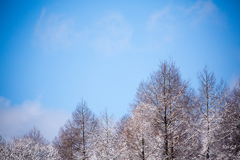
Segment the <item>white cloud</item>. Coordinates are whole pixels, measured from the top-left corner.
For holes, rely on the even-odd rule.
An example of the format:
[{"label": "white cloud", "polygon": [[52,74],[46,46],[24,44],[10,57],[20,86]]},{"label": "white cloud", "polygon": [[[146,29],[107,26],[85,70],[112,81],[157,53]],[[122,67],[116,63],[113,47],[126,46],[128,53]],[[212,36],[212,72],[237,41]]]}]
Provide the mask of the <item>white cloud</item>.
[{"label": "white cloud", "polygon": [[34,44],[41,47],[44,51],[50,51],[54,50],[67,49],[71,47],[77,43],[80,39],[80,33],[78,32],[74,29],[75,25],[73,20],[70,18],[68,18],[63,15],[58,15],[52,14],[47,12],[45,8],[43,8],[39,18],[35,27],[34,34],[35,35]]},{"label": "white cloud", "polygon": [[91,29],[92,31],[91,30],[92,45],[95,49],[105,53],[107,54],[114,53],[125,50],[131,48],[131,42],[132,33],[133,31],[131,27],[120,13],[112,13],[100,19]]},{"label": "white cloud", "polygon": [[169,5],[158,11],[153,13],[150,17],[150,19],[148,23],[148,28],[153,30],[158,28],[162,26],[161,25],[165,24],[167,26],[173,26],[178,25],[182,23],[184,23],[184,25],[190,24],[191,25],[198,25],[201,23],[207,22],[211,23],[213,19],[216,21],[218,21],[220,17],[220,14],[216,5],[210,0],[205,1],[199,0],[192,5],[188,7],[183,6]]},{"label": "white cloud", "polygon": [[56,51],[64,49],[68,50],[72,48],[77,49],[87,49],[94,50],[101,53],[106,54],[116,53],[117,52],[126,50],[131,48],[130,42],[133,30],[130,25],[124,18],[120,13],[112,13],[105,16],[94,22],[88,24],[88,26],[84,25],[84,23],[80,24],[78,20],[59,14],[55,14],[47,12],[46,9],[43,8],[39,18],[36,23],[34,31],[34,36],[35,36],[33,41],[36,46],[40,46],[44,52],[49,52]]},{"label": "white cloud", "polygon": [[168,6],[159,11],[152,14],[150,18],[150,22],[148,23],[148,27],[151,29],[156,29],[157,26],[158,28],[158,24],[159,20],[166,17],[169,18],[169,16],[172,16],[168,13],[170,13],[170,7]]},{"label": "white cloud", "polygon": [[214,25],[218,24],[222,21],[222,17],[219,12],[217,6],[210,0],[205,1],[199,0],[194,3],[188,7],[171,4],[164,7],[161,10],[153,12],[150,17],[147,24],[149,43],[153,46],[151,47],[156,49],[156,47],[161,48],[161,46],[165,46],[166,44],[171,43],[183,36],[187,33],[192,29],[200,28],[204,25],[208,24]]},{"label": "white cloud", "polygon": [[185,9],[185,11],[187,14],[187,15],[192,17],[190,21],[190,24],[193,25],[197,25],[204,22],[211,20],[211,22],[213,22],[212,20],[218,21],[219,14],[217,6],[210,0],[205,1],[199,0],[194,4],[188,8]]},{"label": "white cloud", "polygon": [[[149,32],[148,36],[149,35],[151,42],[148,42],[152,45],[154,45],[158,47],[161,47],[161,45],[165,45],[166,43],[170,43],[178,36],[177,27],[179,27],[179,22],[180,22],[175,13],[176,9],[172,6],[169,5],[158,11],[153,13],[150,17],[148,22],[147,27]],[[151,47],[154,48],[156,47]]]},{"label": "white cloud", "polygon": [[71,114],[61,111],[55,111],[51,109],[45,109],[39,101],[33,101],[27,100],[22,103],[23,104],[17,105],[11,105],[11,102],[3,97],[0,97],[0,135],[2,135],[6,140],[10,140],[13,136],[22,135],[29,131],[33,126],[36,126],[49,141],[53,140],[54,136],[57,136],[59,128],[64,125],[64,124],[68,118],[69,119]]}]

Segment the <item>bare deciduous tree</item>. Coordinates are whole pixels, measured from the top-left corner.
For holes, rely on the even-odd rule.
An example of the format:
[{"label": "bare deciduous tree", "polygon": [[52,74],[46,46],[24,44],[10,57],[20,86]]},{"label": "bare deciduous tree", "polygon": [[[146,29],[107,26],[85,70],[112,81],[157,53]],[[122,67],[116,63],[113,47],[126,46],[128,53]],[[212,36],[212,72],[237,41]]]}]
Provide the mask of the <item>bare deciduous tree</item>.
[{"label": "bare deciduous tree", "polygon": [[221,111],[222,114],[221,119],[222,117],[221,122],[219,125],[219,130],[218,128],[216,135],[215,133],[215,138],[219,140],[216,145],[216,149],[219,151],[217,155],[218,160],[219,159],[231,159],[235,160],[240,159],[240,78],[237,83],[234,87],[229,93],[225,103],[224,110]]},{"label": "bare deciduous tree", "polygon": [[187,137],[188,136],[186,130],[189,128],[186,120],[189,105],[186,100],[187,93],[188,89],[188,82],[182,80],[179,70],[171,60],[169,62],[165,61],[165,62],[160,63],[158,71],[152,73],[149,79],[145,82],[141,83],[137,93],[137,103],[143,102],[151,106],[153,121],[156,130],[162,137],[163,142],[159,141],[160,148],[162,151],[162,157],[166,159],[173,159],[180,153],[181,145]]},{"label": "bare deciduous tree", "polygon": [[57,150],[53,148],[50,144],[44,145],[42,145],[30,138],[19,138],[7,143],[3,148],[4,149],[0,152],[1,160],[12,160],[19,159],[17,160],[29,159],[40,160],[44,159],[49,160],[60,160],[61,158]]},{"label": "bare deciduous tree", "polygon": [[151,119],[149,111],[151,112],[152,111],[148,108],[148,104],[144,104],[142,103],[138,105],[140,106],[135,106],[133,110],[132,111],[132,116],[127,120],[124,132],[124,137],[121,138],[125,139],[125,140],[127,148],[126,153],[125,152],[127,158],[132,159],[137,159],[142,160],[153,159],[157,158],[158,154],[158,142],[157,138],[160,138],[155,133],[150,119]]},{"label": "bare deciduous tree", "polygon": [[124,147],[122,148],[117,144],[121,143],[119,137],[119,136],[117,133],[117,128],[116,124],[112,115],[109,115],[106,108],[105,112],[102,113],[98,120],[98,124],[99,124],[98,130],[95,135],[95,141],[96,141],[94,150],[96,159],[102,159],[111,160],[115,159],[120,156],[124,149]]},{"label": "bare deciduous tree", "polygon": [[5,145],[6,142],[2,136],[0,134],[0,146]]},{"label": "bare deciduous tree", "polygon": [[219,126],[219,124],[221,121],[221,111],[223,110],[224,106],[224,102],[226,94],[226,88],[225,84],[223,80],[221,80],[219,84],[216,83],[216,79],[213,72],[210,72],[208,67],[206,65],[202,72],[198,72],[199,88],[199,109],[201,113],[201,133],[203,145],[203,149],[201,155],[205,157],[206,159],[210,159],[210,156],[214,156],[214,149],[213,145],[216,141],[216,139],[214,139],[214,135]]},{"label": "bare deciduous tree", "polygon": [[58,151],[60,155],[63,159],[70,160],[76,159],[76,156],[74,155],[75,151],[74,145],[76,141],[75,139],[76,137],[74,130],[74,128],[70,120],[68,120],[65,125],[65,126],[60,128],[58,135],[53,141],[53,145]]},{"label": "bare deciduous tree", "polygon": [[89,109],[87,106],[86,102],[82,100],[82,102],[78,104],[75,111],[73,112],[72,116],[72,120],[70,120],[65,124],[64,128],[60,129],[59,134],[59,136],[55,138],[54,142],[54,146],[58,149],[62,157],[66,159],[80,159],[84,160],[89,159],[93,156],[94,146],[94,135],[96,132],[97,126],[98,124],[96,119],[94,115]]},{"label": "bare deciduous tree", "polygon": [[24,137],[25,138],[29,138],[33,140],[35,142],[40,144],[41,145],[46,145],[50,143],[44,138],[39,129],[38,130],[35,126],[31,129],[30,129],[28,133],[24,134],[23,138]]}]

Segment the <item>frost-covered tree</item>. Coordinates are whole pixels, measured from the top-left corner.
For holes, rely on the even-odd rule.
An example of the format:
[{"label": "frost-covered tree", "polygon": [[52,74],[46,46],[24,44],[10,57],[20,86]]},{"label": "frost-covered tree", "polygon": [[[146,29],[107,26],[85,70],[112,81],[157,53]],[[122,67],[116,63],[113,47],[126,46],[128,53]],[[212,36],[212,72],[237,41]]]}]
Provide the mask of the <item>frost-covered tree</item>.
[{"label": "frost-covered tree", "polygon": [[62,159],[71,160],[76,159],[76,156],[73,154],[76,152],[74,146],[74,145],[76,141],[76,137],[75,133],[74,128],[70,120],[68,120],[64,126],[60,128],[58,135],[53,141],[53,147],[57,149],[59,153],[62,158]]},{"label": "frost-covered tree", "polygon": [[81,101],[83,102],[79,104],[73,114],[74,131],[76,136],[75,140],[76,140],[75,144],[75,148],[77,152],[75,154],[79,160],[80,159],[84,160],[86,159],[90,159],[93,154],[94,146],[93,142],[94,136],[95,131],[96,133],[97,125],[97,121],[94,115],[89,109],[87,106],[87,104],[85,101]]},{"label": "frost-covered tree", "polygon": [[197,157],[200,154],[201,150],[201,137],[199,133],[199,132],[201,125],[199,122],[200,118],[200,113],[198,109],[197,108],[199,103],[198,102],[197,96],[194,90],[192,89],[190,89],[186,92],[184,100],[185,101],[183,106],[187,104],[184,116],[185,125],[180,126],[182,127],[184,127],[179,130],[179,135],[182,135],[182,138],[179,140],[181,145],[179,145],[180,151],[178,154],[177,158],[186,159],[193,159]]},{"label": "frost-covered tree", "polygon": [[99,124],[98,130],[95,135],[95,150],[94,148],[95,154],[95,158],[98,159],[111,160],[115,159],[120,156],[121,153],[123,152],[124,148],[120,148],[116,146],[120,143],[121,143],[119,138],[118,137],[116,124],[114,120],[113,116],[108,114],[107,109],[102,113],[98,120],[98,124]]},{"label": "frost-covered tree", "polygon": [[82,101],[81,103],[77,105],[76,109],[73,113],[72,115],[72,119],[68,121],[64,127],[60,129],[58,137],[56,137],[54,141],[54,145],[59,151],[63,159],[80,159],[82,160],[91,159],[93,155],[94,151],[94,134],[96,133],[97,125],[97,121],[94,115],[89,109],[86,102]]},{"label": "frost-covered tree", "polygon": [[126,129],[127,123],[131,117],[128,115],[124,115],[121,119],[117,121],[116,126],[116,131],[118,136],[117,137],[118,142],[119,143],[115,144],[116,151],[117,150],[121,151],[120,155],[117,158],[117,160],[122,160],[129,159],[129,154],[127,146],[126,131],[125,133]]},{"label": "frost-covered tree", "polygon": [[158,71],[152,73],[147,81],[143,81],[140,85],[137,92],[137,104],[143,102],[151,107],[153,117],[152,122],[154,125],[156,130],[161,138],[159,142],[160,150],[162,150],[162,159],[173,159],[183,154],[181,150],[182,143],[189,137],[187,130],[189,129],[189,125],[187,120],[188,118],[187,114],[190,107],[187,100],[188,82],[182,80],[180,72],[178,67],[170,60],[169,62],[165,61],[160,63]]},{"label": "frost-covered tree", "polygon": [[157,159],[159,150],[157,137],[158,138],[160,137],[159,136],[155,134],[155,132],[150,120],[151,118],[151,113],[150,115],[151,110],[147,107],[150,107],[146,104],[141,103],[139,106],[135,106],[133,110],[132,111],[132,116],[128,118],[124,132],[123,137],[124,138],[126,143],[127,149],[125,153],[125,157],[129,159],[143,160],[152,159]]},{"label": "frost-covered tree", "polygon": [[219,152],[217,154],[217,158],[220,159],[228,159],[235,160],[240,159],[240,78],[237,83],[234,87],[230,92],[226,100],[225,107],[224,105],[224,110],[220,111],[222,112],[221,122],[217,131],[218,132],[214,135],[216,139],[219,139],[216,144],[216,148]]},{"label": "frost-covered tree", "polygon": [[6,142],[2,136],[0,134],[0,157],[4,157],[4,153],[5,149],[4,148],[6,144]]},{"label": "frost-covered tree", "polygon": [[36,143],[33,139],[29,138],[19,138],[21,139],[16,139],[11,142],[7,143],[3,148],[3,150],[1,153],[1,160],[33,160],[31,159],[38,160],[56,160],[61,159],[59,154],[57,150],[53,148],[50,144],[46,145],[39,144],[38,142]]},{"label": "frost-covered tree", "polygon": [[199,108],[201,115],[200,124],[201,122],[202,127],[200,128],[200,132],[202,139],[202,143],[203,147],[202,149],[201,156],[205,157],[207,159],[211,159],[215,156],[217,151],[215,150],[214,149],[214,143],[218,140],[214,138],[214,133],[215,135],[217,131],[221,122],[221,115],[224,108],[224,102],[226,95],[226,88],[224,83],[222,79],[219,84],[216,83],[216,79],[213,72],[210,72],[208,67],[206,65],[202,72],[198,72],[199,88]]},{"label": "frost-covered tree", "polygon": [[30,129],[28,133],[24,134],[23,138],[24,137],[25,138],[29,138],[33,140],[33,141],[42,145],[46,145],[50,143],[44,138],[39,129],[38,130],[35,126],[31,129]]},{"label": "frost-covered tree", "polygon": [[2,136],[0,134],[0,146],[6,145],[5,144],[6,142]]}]

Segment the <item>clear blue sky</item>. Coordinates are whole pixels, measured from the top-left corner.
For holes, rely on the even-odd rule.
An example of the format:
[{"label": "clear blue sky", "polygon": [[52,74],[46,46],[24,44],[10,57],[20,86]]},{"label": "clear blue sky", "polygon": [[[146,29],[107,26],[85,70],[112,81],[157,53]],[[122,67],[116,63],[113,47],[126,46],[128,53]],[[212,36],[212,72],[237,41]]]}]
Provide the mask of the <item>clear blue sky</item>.
[{"label": "clear blue sky", "polygon": [[192,87],[197,89],[198,85],[196,74],[207,64],[215,74],[218,80],[222,77],[231,87],[240,75],[240,3],[236,1],[219,1],[203,0],[193,1],[189,0],[183,1],[174,0],[164,1],[157,0],[153,1],[61,1],[32,1],[0,1],[0,134],[8,140],[14,135],[20,135],[26,132],[34,125],[40,129],[44,135],[50,140],[57,134],[59,127],[63,125],[82,98],[87,101],[89,108],[97,115],[106,108],[118,118],[129,112],[129,105],[133,100],[139,83],[148,77],[152,71],[158,70],[158,63],[171,57],[179,67],[184,79],[190,79]]}]

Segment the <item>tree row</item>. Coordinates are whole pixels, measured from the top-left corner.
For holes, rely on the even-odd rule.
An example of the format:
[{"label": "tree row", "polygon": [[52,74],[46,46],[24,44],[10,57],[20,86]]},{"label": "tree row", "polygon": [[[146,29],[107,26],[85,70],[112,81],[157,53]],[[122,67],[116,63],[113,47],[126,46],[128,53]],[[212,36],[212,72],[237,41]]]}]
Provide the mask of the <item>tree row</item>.
[{"label": "tree row", "polygon": [[[130,107],[131,112],[117,121],[106,110],[99,116],[95,116],[88,107],[86,102],[82,100],[77,106],[71,117],[60,129],[58,134],[53,141],[52,145],[46,142],[42,139],[37,139],[36,136],[24,136],[20,138],[16,138],[12,143],[1,142],[0,155],[7,156],[13,152],[15,146],[29,144],[41,146],[40,148],[52,147],[51,155],[46,154],[44,149],[38,149],[38,158],[42,155],[49,156],[49,159],[61,159],[72,160],[70,159],[93,160],[151,160],[196,159],[240,159],[240,78],[237,82],[234,87],[230,89],[223,80],[217,81],[214,75],[206,65],[197,75],[199,84],[197,92],[190,86],[190,82],[183,79],[179,69],[171,60],[161,62],[157,71],[153,72],[146,80],[141,82],[137,90],[136,96]],[[23,148],[21,152],[26,152]]]}]

